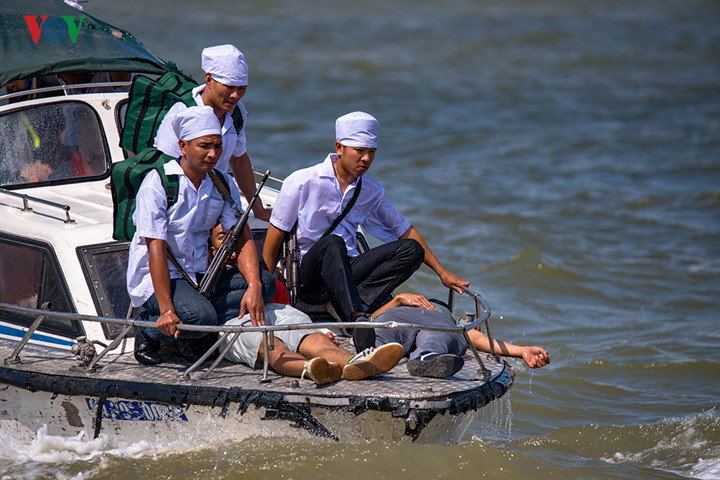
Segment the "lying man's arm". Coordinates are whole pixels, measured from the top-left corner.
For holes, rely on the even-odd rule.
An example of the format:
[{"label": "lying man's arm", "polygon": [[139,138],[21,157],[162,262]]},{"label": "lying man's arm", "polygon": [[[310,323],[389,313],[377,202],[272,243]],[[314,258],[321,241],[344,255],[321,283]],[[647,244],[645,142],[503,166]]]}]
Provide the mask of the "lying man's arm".
[{"label": "lying man's arm", "polygon": [[[531,368],[540,368],[550,363],[549,355],[543,348],[536,346],[519,346],[500,340],[494,339],[495,351],[501,355],[518,358],[522,358],[527,365]],[[400,306],[413,306],[430,310],[438,310],[423,296],[418,294],[402,293],[397,295],[391,300],[373,313],[374,317],[392,308]],[[489,338],[478,330],[473,329],[468,331],[468,336],[475,347],[484,352],[491,353]]]}]

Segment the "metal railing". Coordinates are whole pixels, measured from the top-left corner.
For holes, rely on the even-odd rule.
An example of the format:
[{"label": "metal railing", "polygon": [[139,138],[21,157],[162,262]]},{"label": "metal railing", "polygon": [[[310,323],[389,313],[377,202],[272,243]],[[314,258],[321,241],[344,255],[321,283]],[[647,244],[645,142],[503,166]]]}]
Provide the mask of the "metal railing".
[{"label": "metal railing", "polygon": [[[263,336],[264,359],[261,383],[268,382],[268,351],[274,348],[274,332],[289,330],[330,329],[345,328],[349,326],[347,322],[315,322],[306,324],[251,326],[239,325],[206,326],[179,324],[175,326],[181,331],[215,333],[221,334],[219,339],[192,365],[183,372],[182,376],[188,377],[194,371],[221,346],[222,342],[232,335],[227,345],[208,369],[199,378],[205,378],[216,369],[238,339],[240,334],[246,332],[261,332]],[[35,309],[0,302],[0,311],[36,317],[34,322],[10,357],[5,359],[5,364],[20,363],[20,353],[42,321],[48,318],[70,321],[85,321],[119,325],[124,327],[122,331],[112,342],[93,358],[87,369],[92,370],[96,368],[99,361],[108,353],[116,348],[134,327],[156,328],[156,323],[146,321],[60,312],[54,312],[44,309]],[[485,324],[493,355],[498,362],[500,360],[494,350],[494,342],[489,328],[490,308],[486,301],[477,293],[467,288],[463,288],[476,302],[476,318],[466,324],[454,326],[434,325],[416,325],[393,321],[385,322],[352,322],[352,328],[410,329],[457,333],[464,336],[480,368],[478,373],[483,381],[492,373],[485,365],[468,335],[468,331],[475,329],[480,330],[480,324]],[[52,308],[46,304],[42,308]]]},{"label": "metal railing", "polygon": [[19,91],[5,94],[0,97],[0,101],[12,99],[12,98],[59,91],[63,91],[64,95],[68,96],[71,95],[83,94],[85,92],[68,92],[68,90],[74,90],[84,88],[115,87],[130,87],[133,82],[127,81],[118,81],[116,82],[101,82],[93,83],[71,84],[61,84],[38,88]]},{"label": "metal railing", "polygon": [[65,217],[64,223],[75,223],[75,220],[71,219],[70,212],[71,207],[69,205],[65,205],[24,194],[19,193],[2,188],[0,188],[0,193],[7,194],[16,197],[21,198],[23,202],[22,212],[32,212],[33,210],[29,205],[30,201],[40,203],[64,210],[66,219]]}]

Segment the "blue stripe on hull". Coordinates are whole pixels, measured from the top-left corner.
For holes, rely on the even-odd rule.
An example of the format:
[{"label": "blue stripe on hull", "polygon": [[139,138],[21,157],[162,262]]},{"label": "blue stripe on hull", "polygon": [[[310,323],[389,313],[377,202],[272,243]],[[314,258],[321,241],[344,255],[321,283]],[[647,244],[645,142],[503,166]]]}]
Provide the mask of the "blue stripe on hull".
[{"label": "blue stripe on hull", "polygon": [[[56,338],[36,332],[31,336],[31,340],[60,345],[65,346],[71,346],[75,343],[73,341]],[[20,329],[9,327],[5,325],[0,325],[0,334],[15,337],[22,339],[28,331]]]}]

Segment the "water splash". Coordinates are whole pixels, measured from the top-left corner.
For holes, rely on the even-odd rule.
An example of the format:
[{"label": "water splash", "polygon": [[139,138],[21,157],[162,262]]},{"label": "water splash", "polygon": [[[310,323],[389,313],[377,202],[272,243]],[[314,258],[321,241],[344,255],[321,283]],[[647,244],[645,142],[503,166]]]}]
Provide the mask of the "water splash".
[{"label": "water splash", "polygon": [[532,395],[532,382],[534,373],[534,369],[532,369],[530,370],[529,387],[528,394]]},{"label": "water splash", "polygon": [[480,426],[477,436],[484,442],[494,447],[503,447],[509,444],[512,438],[512,433],[513,417],[511,396],[509,392],[501,398],[492,402],[481,409],[478,413],[478,419]]}]

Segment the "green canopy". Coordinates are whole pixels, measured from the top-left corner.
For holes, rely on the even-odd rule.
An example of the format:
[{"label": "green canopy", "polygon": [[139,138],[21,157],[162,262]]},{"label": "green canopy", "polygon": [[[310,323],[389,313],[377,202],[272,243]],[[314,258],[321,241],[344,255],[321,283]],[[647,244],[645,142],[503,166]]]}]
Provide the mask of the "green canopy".
[{"label": "green canopy", "polygon": [[112,26],[66,4],[60,0],[0,0],[0,88],[9,81],[60,73],[83,72],[118,71],[154,74],[162,74],[170,68],[164,62],[149,51],[128,32]]}]

